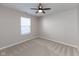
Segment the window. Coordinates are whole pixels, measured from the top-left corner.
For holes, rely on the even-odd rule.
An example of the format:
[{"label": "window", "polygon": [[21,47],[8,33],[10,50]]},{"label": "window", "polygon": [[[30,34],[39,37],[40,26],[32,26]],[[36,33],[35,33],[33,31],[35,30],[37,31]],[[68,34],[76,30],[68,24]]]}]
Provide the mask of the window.
[{"label": "window", "polygon": [[21,35],[23,35],[31,33],[31,19],[29,18],[21,17]]}]

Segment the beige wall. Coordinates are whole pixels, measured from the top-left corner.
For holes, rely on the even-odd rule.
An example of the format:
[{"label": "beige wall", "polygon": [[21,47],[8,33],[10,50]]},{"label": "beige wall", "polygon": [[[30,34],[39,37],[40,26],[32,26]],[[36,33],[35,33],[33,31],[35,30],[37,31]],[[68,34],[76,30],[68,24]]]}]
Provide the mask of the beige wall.
[{"label": "beige wall", "polygon": [[[22,13],[22,12],[11,9],[1,6],[0,7],[0,49],[2,47],[6,47],[6,46],[14,44],[20,42],[24,40],[26,40],[33,37],[37,35],[37,25],[38,21],[37,23],[37,18],[29,15],[27,14]],[[20,18],[21,16],[28,17],[30,17],[32,21],[32,28],[31,26],[32,30],[32,33],[31,34],[22,36],[20,33]]]},{"label": "beige wall", "polygon": [[53,40],[67,43],[73,45],[77,45],[78,47],[79,43],[78,44],[79,41],[77,37],[77,9],[70,9],[72,10],[68,10],[64,11],[54,14],[49,15],[41,18],[40,21],[40,35],[41,37],[50,38],[48,39]]},{"label": "beige wall", "polygon": [[[79,43],[79,4],[77,7],[77,23],[76,21],[77,27],[77,35],[78,41]],[[78,44],[78,45],[79,45],[79,44]]]}]

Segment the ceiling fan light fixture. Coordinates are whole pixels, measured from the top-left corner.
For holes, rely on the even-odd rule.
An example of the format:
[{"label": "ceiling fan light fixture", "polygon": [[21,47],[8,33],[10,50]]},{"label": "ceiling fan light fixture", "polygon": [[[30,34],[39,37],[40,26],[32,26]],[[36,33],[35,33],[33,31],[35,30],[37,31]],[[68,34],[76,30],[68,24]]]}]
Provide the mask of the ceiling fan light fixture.
[{"label": "ceiling fan light fixture", "polygon": [[40,13],[44,12],[42,10],[38,10],[39,14]]}]

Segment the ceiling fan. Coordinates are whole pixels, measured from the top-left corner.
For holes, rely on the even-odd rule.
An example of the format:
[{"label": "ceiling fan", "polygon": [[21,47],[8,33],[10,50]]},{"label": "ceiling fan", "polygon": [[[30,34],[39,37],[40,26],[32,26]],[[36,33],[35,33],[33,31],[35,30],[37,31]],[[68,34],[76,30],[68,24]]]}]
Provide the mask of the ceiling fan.
[{"label": "ceiling fan", "polygon": [[37,10],[36,13],[37,15],[37,13],[41,13],[45,14],[45,10],[51,10],[51,8],[43,8],[42,4],[40,2],[37,8],[30,8],[33,10]]}]

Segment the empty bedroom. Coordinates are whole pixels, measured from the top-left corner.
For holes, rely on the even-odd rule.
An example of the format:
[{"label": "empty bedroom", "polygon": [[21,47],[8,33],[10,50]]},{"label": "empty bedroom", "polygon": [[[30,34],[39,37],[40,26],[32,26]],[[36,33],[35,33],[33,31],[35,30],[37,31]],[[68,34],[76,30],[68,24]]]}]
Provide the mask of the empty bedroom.
[{"label": "empty bedroom", "polygon": [[79,4],[77,3],[0,3],[0,56],[79,56]]}]

